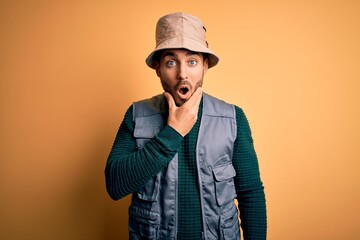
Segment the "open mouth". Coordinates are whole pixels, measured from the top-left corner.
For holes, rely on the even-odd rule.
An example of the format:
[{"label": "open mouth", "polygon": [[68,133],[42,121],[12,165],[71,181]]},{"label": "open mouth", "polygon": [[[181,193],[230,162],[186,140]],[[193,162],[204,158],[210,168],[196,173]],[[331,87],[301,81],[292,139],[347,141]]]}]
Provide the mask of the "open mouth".
[{"label": "open mouth", "polygon": [[186,95],[189,91],[188,87],[184,86],[179,89],[179,93],[182,95]]}]

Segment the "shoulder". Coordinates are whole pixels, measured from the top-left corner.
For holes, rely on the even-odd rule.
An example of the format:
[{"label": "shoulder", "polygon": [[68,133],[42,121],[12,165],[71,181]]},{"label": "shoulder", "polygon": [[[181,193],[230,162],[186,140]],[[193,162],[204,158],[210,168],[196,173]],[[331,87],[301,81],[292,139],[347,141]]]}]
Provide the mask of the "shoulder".
[{"label": "shoulder", "polygon": [[242,118],[246,117],[245,114],[245,113],[242,108],[236,105],[234,105],[235,110],[237,118]]},{"label": "shoulder", "polygon": [[133,103],[132,108],[134,117],[140,116],[149,116],[157,114],[162,113],[166,110],[165,105],[165,100],[163,94],[159,94],[150,98],[141,100]]},{"label": "shoulder", "polygon": [[205,93],[203,93],[203,110],[205,115],[214,116],[227,117],[231,118],[235,118],[235,106],[215,97],[212,96]]},{"label": "shoulder", "polygon": [[149,98],[144,99],[137,101],[136,101],[132,104],[137,104],[152,103],[161,101],[163,98],[163,94],[160,94],[153,96]]},{"label": "shoulder", "polygon": [[205,114],[210,115],[219,115],[223,117],[228,117],[236,119],[236,122],[239,124],[244,121],[247,122],[247,119],[245,113],[242,108],[234,104],[228,103],[225,101],[204,93],[204,107],[207,103],[207,110],[205,110]]}]

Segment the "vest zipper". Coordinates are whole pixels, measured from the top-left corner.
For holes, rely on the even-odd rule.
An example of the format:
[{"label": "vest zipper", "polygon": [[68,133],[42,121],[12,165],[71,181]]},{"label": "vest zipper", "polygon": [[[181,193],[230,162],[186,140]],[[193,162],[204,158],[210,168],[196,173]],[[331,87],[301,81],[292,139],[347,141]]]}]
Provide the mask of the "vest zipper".
[{"label": "vest zipper", "polygon": [[[199,130],[198,135],[196,146],[196,158],[197,172],[198,182],[200,202],[200,206],[202,222],[202,239],[206,239],[206,230],[204,208],[204,201],[203,197],[202,186],[201,171],[200,164],[201,158],[199,154],[199,136],[202,129],[203,113],[201,113],[202,115],[200,122]],[[203,104],[203,108],[204,110],[204,106]]]}]

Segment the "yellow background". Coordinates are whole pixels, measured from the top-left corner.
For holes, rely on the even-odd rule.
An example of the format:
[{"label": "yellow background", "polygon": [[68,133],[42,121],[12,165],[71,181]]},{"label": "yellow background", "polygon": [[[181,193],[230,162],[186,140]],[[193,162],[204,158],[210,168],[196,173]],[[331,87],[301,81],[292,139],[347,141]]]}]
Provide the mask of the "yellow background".
[{"label": "yellow background", "polygon": [[207,26],[210,48],[221,57],[219,65],[207,72],[204,87],[206,92],[242,107],[247,115],[251,125],[267,199],[268,213],[268,240],[293,240],[308,239],[347,240],[359,239],[360,192],[360,1],[341,0],[317,1],[257,0],[249,1],[57,1],[4,1],[0,3],[0,151],[1,156],[0,177],[0,240],[29,239],[80,239],[95,240],[127,238],[127,209],[130,197],[114,203],[106,194],[104,179],[104,166],[118,127],[128,106],[134,101],[163,92],[154,71],[145,66],[144,59],[154,47],[154,30],[157,19],[168,12],[183,11],[199,16]]}]

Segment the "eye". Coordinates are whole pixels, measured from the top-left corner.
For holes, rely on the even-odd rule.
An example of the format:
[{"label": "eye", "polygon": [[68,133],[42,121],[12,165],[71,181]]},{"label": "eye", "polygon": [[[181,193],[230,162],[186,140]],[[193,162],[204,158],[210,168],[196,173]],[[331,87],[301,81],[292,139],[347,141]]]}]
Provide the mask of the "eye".
[{"label": "eye", "polygon": [[197,64],[197,60],[190,60],[189,63],[189,65],[194,66]]},{"label": "eye", "polygon": [[169,61],[167,61],[166,64],[167,67],[172,67],[176,65],[176,62],[171,60]]}]

